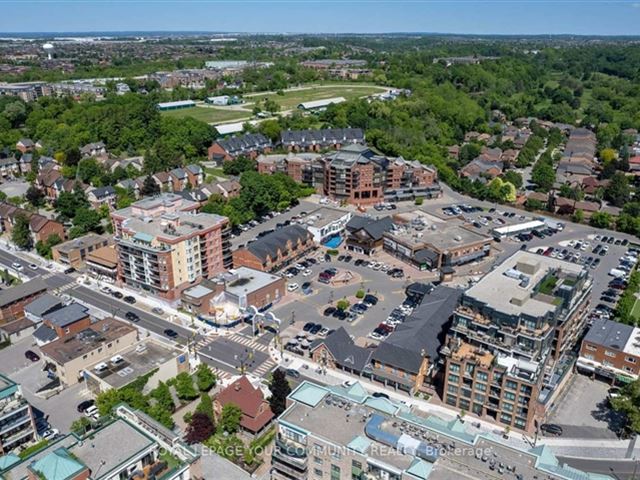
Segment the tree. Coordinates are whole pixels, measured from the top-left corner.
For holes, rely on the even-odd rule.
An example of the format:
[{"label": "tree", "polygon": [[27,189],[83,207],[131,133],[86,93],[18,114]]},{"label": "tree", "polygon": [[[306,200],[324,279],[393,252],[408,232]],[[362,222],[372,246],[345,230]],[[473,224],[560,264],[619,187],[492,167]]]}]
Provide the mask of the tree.
[{"label": "tree", "polygon": [[189,444],[202,443],[211,437],[215,431],[215,427],[210,417],[203,413],[195,412],[192,416],[186,432],[185,439],[186,443]]},{"label": "tree", "polygon": [[603,149],[600,153],[600,159],[602,163],[606,163],[611,162],[615,160],[617,155],[615,150],[611,148],[605,148],[607,149]]},{"label": "tree", "polygon": [[232,160],[223,162],[223,172],[227,175],[239,175],[244,172],[256,170],[256,162],[252,159],[248,157],[244,156],[240,156]]},{"label": "tree", "polygon": [[11,236],[12,241],[19,249],[28,250],[32,248],[33,244],[28,217],[23,212],[16,215]]},{"label": "tree", "polygon": [[242,411],[239,406],[232,403],[227,403],[222,409],[218,425],[221,432],[226,432],[229,434],[233,434],[237,432],[239,428],[240,423],[242,416]]},{"label": "tree", "polygon": [[197,368],[195,373],[198,389],[202,392],[206,392],[215,386],[217,379],[215,375],[209,366],[202,362]]},{"label": "tree", "polygon": [[576,209],[578,210],[575,210],[572,216],[572,221],[576,223],[582,223],[584,220],[584,212],[580,209]]},{"label": "tree", "polygon": [[536,162],[536,164],[532,170],[531,179],[542,191],[547,192],[552,188],[556,178],[555,171],[552,165],[548,163],[544,162]]},{"label": "tree", "polygon": [[36,187],[32,185],[28,189],[25,194],[25,198],[29,203],[35,207],[41,207],[44,203],[44,195],[42,191]]},{"label": "tree", "polygon": [[624,173],[620,172],[616,172],[611,178],[609,183],[605,189],[604,194],[605,199],[609,201],[612,204],[618,207],[622,207],[630,200],[631,194],[631,190],[628,179]]},{"label": "tree", "polygon": [[187,372],[182,372],[175,377],[175,387],[177,396],[182,400],[192,400],[198,397],[198,393],[194,387],[192,378]]},{"label": "tree", "polygon": [[209,416],[213,421],[214,417],[213,404],[211,397],[205,392],[203,392],[200,397],[200,402],[196,407],[195,412],[203,413]]},{"label": "tree", "polygon": [[271,381],[269,387],[271,394],[269,401],[271,409],[275,416],[279,416],[286,408],[286,399],[291,392],[291,388],[285,374],[284,370],[278,368],[273,372]]},{"label": "tree", "polygon": [[51,259],[52,251],[52,247],[62,242],[62,240],[58,234],[50,234],[44,242],[40,240],[35,245],[36,250],[39,255],[46,258]]},{"label": "tree", "polygon": [[148,175],[143,182],[143,186],[140,193],[144,196],[156,195],[160,193],[160,187],[155,181],[152,176],[153,175]]},{"label": "tree", "polygon": [[612,222],[612,218],[610,214],[606,212],[594,212],[591,216],[589,222],[590,225],[597,228],[610,228]]},{"label": "tree", "polygon": [[82,436],[91,428],[92,424],[88,418],[83,416],[72,422],[70,429],[72,433],[73,432]]},{"label": "tree", "polygon": [[76,213],[73,220],[74,226],[78,227],[83,234],[92,231],[98,233],[102,233],[101,218],[100,213],[95,210],[87,208],[79,208]]},{"label": "tree", "polygon": [[174,412],[175,406],[171,393],[169,386],[165,382],[160,381],[158,385],[155,389],[150,392],[150,396],[164,409],[170,412]]},{"label": "tree", "polygon": [[146,413],[164,426],[169,429],[173,429],[175,424],[171,415],[171,412],[165,409],[159,404],[156,404],[146,409]]},{"label": "tree", "polygon": [[523,182],[523,178],[521,174],[513,170],[509,170],[503,175],[503,179],[508,182],[514,185],[516,189],[518,189],[522,188]]},{"label": "tree", "polygon": [[95,177],[99,177],[103,172],[103,168],[102,167],[95,158],[86,158],[81,160],[78,164],[77,171],[77,177],[81,180],[86,183],[90,183]]}]

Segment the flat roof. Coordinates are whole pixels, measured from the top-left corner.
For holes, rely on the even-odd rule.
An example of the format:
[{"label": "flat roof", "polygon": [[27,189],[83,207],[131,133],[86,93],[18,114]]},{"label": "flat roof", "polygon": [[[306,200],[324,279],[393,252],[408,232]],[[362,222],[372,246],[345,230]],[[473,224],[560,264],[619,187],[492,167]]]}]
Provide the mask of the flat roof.
[{"label": "flat roof", "polygon": [[512,225],[508,225],[501,227],[494,228],[492,231],[498,234],[502,234],[506,235],[532,229],[544,227],[545,226],[545,222],[538,220],[534,220],[526,222]]},{"label": "flat roof", "polygon": [[282,279],[279,276],[245,267],[236,267],[227,273],[236,279],[228,280],[225,286],[225,291],[233,295],[238,296],[246,295],[272,284]]},{"label": "flat roof", "polygon": [[68,253],[74,250],[86,248],[97,245],[109,240],[106,236],[99,235],[91,233],[75,239],[73,239],[57,245],[52,248],[60,252]]},{"label": "flat roof", "polygon": [[456,225],[437,223],[433,223],[426,226],[410,224],[405,225],[396,229],[386,232],[385,235],[415,248],[425,244],[432,247],[441,252],[451,249],[461,248],[473,244],[493,241],[491,237],[478,233],[460,225]]},{"label": "flat roof", "polygon": [[160,238],[166,241],[170,241],[198,233],[222,223],[226,218],[219,215],[206,213],[195,213],[179,212],[166,213],[156,217],[129,217],[122,222],[123,230],[135,232],[134,238],[142,241],[151,242],[155,238]]},{"label": "flat roof", "polygon": [[339,220],[346,216],[351,216],[351,212],[347,210],[343,210],[335,208],[327,207],[323,206],[312,211],[298,221],[300,224],[306,227],[322,228]]},{"label": "flat roof", "polygon": [[191,100],[180,100],[182,101],[161,102],[157,104],[158,108],[167,108],[178,107],[195,106],[195,102]]},{"label": "flat roof", "polygon": [[[102,362],[97,362],[86,369],[91,374],[101,379],[115,389],[119,388],[128,384],[137,378],[150,372],[157,368],[161,365],[181,355],[185,355],[184,352],[170,346],[150,339],[147,339],[117,354],[125,360],[116,367],[111,366],[101,374],[97,374],[93,369],[97,364]],[[146,348],[142,351],[137,351],[138,345],[144,345]]]},{"label": "flat roof", "polygon": [[605,319],[595,319],[585,336],[584,341],[594,344],[604,346],[604,347],[640,356],[640,349],[635,344],[640,345],[640,329],[636,327]]},{"label": "flat roof", "polygon": [[113,318],[106,318],[93,324],[88,328],[69,338],[59,339],[40,347],[43,354],[53,359],[60,364],[64,364],[85,354],[94,350],[105,343],[115,340],[137,330],[137,329],[122,321],[117,320]]},{"label": "flat roof", "polygon": [[[510,315],[519,315],[524,313],[533,317],[541,317],[556,310],[557,306],[539,294],[534,297],[535,289],[548,273],[558,270],[578,276],[586,272],[586,268],[573,263],[525,251],[518,251],[499,265],[495,269],[484,276],[480,281],[465,292],[465,296],[483,303],[497,311]],[[522,282],[522,276],[529,279],[525,286]],[[520,278],[516,278],[512,273],[522,273]],[[553,297],[546,296],[550,301]]]},{"label": "flat roof", "polygon": [[345,102],[347,100],[343,97],[333,97],[333,98],[304,102],[303,102],[298,105],[298,108],[307,109],[322,108],[334,104]]}]

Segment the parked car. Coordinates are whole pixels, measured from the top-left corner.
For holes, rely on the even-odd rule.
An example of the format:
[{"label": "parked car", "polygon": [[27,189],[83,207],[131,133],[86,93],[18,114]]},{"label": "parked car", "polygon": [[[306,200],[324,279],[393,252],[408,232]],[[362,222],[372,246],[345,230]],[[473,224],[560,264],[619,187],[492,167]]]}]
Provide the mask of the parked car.
[{"label": "parked car", "polygon": [[17,262],[13,262],[11,267],[17,271],[21,271],[23,270],[23,266],[19,263]]},{"label": "parked car", "polygon": [[162,308],[158,307],[154,307],[151,312],[157,315],[162,315],[164,314],[164,310]]},{"label": "parked car", "polygon": [[303,327],[302,331],[303,330],[305,332],[310,332],[310,331],[316,324],[312,322],[307,322]]},{"label": "parked car", "polygon": [[323,315],[328,317],[329,316],[333,315],[336,311],[337,309],[331,305],[324,310]]},{"label": "parked car", "polygon": [[289,376],[293,378],[298,378],[300,377],[300,373],[296,370],[292,369],[287,369],[285,372],[287,376]]},{"label": "parked car", "polygon": [[290,283],[289,285],[288,283],[287,289],[289,292],[293,292],[297,290],[299,287],[300,286],[296,283]]},{"label": "parked car", "polygon": [[32,263],[27,266],[32,270],[37,270],[38,268],[38,266],[36,264]]},{"label": "parked car", "polygon": [[54,428],[52,429],[47,430],[40,436],[45,440],[50,441],[55,439],[59,434],[59,430]]},{"label": "parked car", "polygon": [[77,409],[78,413],[84,413],[87,409],[95,404],[95,402],[92,398],[88,400],[82,401],[82,402],[78,404]]},{"label": "parked car", "polygon": [[115,298],[118,299],[122,299],[124,295],[120,292],[118,291],[114,291],[110,294]]},{"label": "parked car", "polygon": [[374,392],[373,391],[372,396],[376,398],[380,398],[389,399],[390,397],[386,393],[380,392]]},{"label": "parked car", "polygon": [[27,350],[26,352],[25,350],[25,357],[29,360],[33,362],[36,362],[40,360],[40,356],[31,350]]},{"label": "parked car", "polygon": [[363,303],[369,307],[376,305],[378,302],[378,298],[375,296],[370,294],[366,294],[368,295],[365,295],[362,301]]},{"label": "parked car", "polygon": [[543,424],[540,426],[540,430],[544,433],[554,436],[561,436],[563,432],[563,430],[561,426],[554,424]]},{"label": "parked car", "polygon": [[136,299],[132,296],[125,296],[124,298],[123,296],[123,301],[130,304],[134,304],[136,303]]}]

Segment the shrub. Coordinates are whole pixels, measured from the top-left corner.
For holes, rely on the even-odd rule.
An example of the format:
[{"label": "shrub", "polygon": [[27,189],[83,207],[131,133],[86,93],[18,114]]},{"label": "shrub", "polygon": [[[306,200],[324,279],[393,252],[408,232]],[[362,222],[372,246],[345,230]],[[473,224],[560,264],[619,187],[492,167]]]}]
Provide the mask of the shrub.
[{"label": "shrub", "polygon": [[419,206],[424,204],[424,199],[423,197],[419,197],[415,199],[415,205]]},{"label": "shrub", "polygon": [[365,291],[363,289],[359,289],[355,294],[356,298],[360,299],[364,298],[365,294]]},{"label": "shrub", "polygon": [[339,310],[345,310],[349,308],[350,303],[346,300],[343,299],[343,300],[338,301],[336,305]]}]

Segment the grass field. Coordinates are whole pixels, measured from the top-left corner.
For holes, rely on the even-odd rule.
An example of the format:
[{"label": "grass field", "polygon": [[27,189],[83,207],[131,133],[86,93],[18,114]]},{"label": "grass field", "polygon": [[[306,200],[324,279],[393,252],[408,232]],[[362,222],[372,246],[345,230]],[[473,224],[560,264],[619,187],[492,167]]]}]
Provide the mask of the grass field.
[{"label": "grass field", "polygon": [[195,107],[162,112],[162,115],[173,116],[178,118],[191,117],[209,123],[218,123],[229,122],[246,118],[251,117],[253,113],[246,111],[240,111],[216,108],[204,107],[195,106]]},{"label": "grass field", "polygon": [[307,101],[320,100],[335,97],[343,97],[348,100],[382,92],[386,89],[382,87],[365,84],[355,84],[351,85],[329,85],[306,88],[298,90],[293,90],[285,91],[281,96],[276,93],[260,94],[249,94],[244,97],[247,102],[258,102],[263,100],[269,98],[275,101],[280,105],[282,110],[288,110],[296,108],[299,104]]},{"label": "grass field", "polygon": [[336,97],[343,97],[348,100],[386,91],[386,88],[368,84],[329,85],[317,85],[296,90],[285,91],[282,95],[275,93],[257,93],[244,95],[245,105],[246,110],[237,110],[221,107],[216,108],[199,106],[176,110],[165,111],[161,114],[179,118],[190,117],[213,124],[237,121],[252,117],[253,104],[269,98],[278,103],[283,111],[295,109],[301,103],[308,101],[319,100]]},{"label": "grass field", "polygon": [[631,316],[638,320],[640,320],[640,299],[637,299],[631,312]]}]

